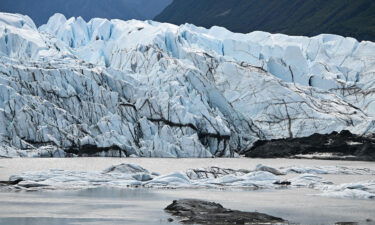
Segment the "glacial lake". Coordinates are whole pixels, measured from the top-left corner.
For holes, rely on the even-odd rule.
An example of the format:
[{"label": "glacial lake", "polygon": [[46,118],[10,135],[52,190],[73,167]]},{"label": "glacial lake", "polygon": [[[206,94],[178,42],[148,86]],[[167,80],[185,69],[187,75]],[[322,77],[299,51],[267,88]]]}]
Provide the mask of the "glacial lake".
[{"label": "glacial lake", "polygon": [[[298,224],[333,224],[337,222],[359,222],[359,224],[375,224],[375,204],[373,200],[359,200],[332,198],[317,196],[317,191],[305,188],[295,189],[266,190],[248,191],[243,190],[191,189],[131,189],[105,188],[101,187],[79,190],[69,190],[26,192],[0,192],[0,224],[13,225],[37,225],[86,224],[90,225],[99,224],[147,224],[178,224],[176,219],[162,210],[175,199],[193,198],[218,202],[227,208],[248,211],[256,211],[280,217]],[[189,168],[196,168],[212,166],[239,169],[253,169],[259,163],[275,167],[297,165],[312,166],[316,165],[323,166],[333,165],[375,169],[375,163],[365,162],[306,160],[276,159],[249,159],[245,158],[231,159],[159,159],[137,158],[83,158],[61,159],[38,159],[0,159],[0,180],[7,180],[10,175],[28,171],[35,171],[51,169],[58,169],[88,171],[100,171],[112,165],[123,163],[134,163],[154,172],[165,173],[177,171],[183,171]],[[372,175],[332,175],[321,176],[336,183],[354,182],[364,180],[375,179]],[[168,222],[168,218],[173,218],[174,222]]]}]

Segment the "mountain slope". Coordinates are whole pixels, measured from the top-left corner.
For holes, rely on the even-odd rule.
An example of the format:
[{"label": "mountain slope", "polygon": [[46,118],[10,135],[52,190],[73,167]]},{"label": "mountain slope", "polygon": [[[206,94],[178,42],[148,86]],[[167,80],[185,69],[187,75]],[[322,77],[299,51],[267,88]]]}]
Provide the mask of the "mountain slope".
[{"label": "mountain slope", "polygon": [[95,0],[32,0],[34,1],[26,0],[1,0],[0,7],[1,12],[20,13],[28,15],[34,20],[37,25],[40,25],[46,23],[49,17],[56,13],[62,13],[69,17],[76,16],[76,17],[80,16],[87,20],[97,17],[111,19],[121,19],[125,20],[132,19],[151,19],[162,11],[166,6],[172,2],[172,0]]},{"label": "mountain slope", "polygon": [[223,0],[174,0],[162,13],[155,17],[155,21],[168,22],[176,24],[190,23],[208,28],[214,25],[225,27],[233,31],[246,33],[256,30],[293,35],[299,35],[312,36],[324,33],[329,33],[338,34],[344,36],[354,37],[360,40],[375,40],[375,1],[369,0],[360,0],[356,1],[348,0],[268,0],[264,1],[260,0],[233,0],[229,1]]},{"label": "mountain slope", "polygon": [[16,14],[0,13],[0,156],[66,156],[70,155],[168,157],[228,157],[243,153],[259,139],[302,137],[317,133],[328,133],[345,129],[361,135],[374,133],[375,97],[375,42],[358,42],[354,39],[333,35],[321,35],[311,38],[256,32],[247,34],[233,33],[221,27],[206,29],[187,24],[180,26],[150,21],[93,19],[87,22],[81,18],[66,18],[60,14],[53,15],[45,25],[38,29],[29,17]]}]

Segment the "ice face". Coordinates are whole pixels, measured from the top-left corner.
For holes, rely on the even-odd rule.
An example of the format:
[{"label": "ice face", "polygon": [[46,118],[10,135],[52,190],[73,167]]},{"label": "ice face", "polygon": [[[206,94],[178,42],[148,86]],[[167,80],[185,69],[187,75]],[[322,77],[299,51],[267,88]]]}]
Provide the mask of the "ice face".
[{"label": "ice face", "polygon": [[183,157],[224,157],[235,156],[248,148],[258,139],[297,137],[346,129],[359,134],[371,133],[375,128],[372,121],[375,111],[372,76],[375,72],[375,44],[371,42],[358,42],[354,39],[325,34],[310,38],[255,32],[244,34],[233,33],[223,28],[217,27],[206,29],[187,24],[180,26],[150,21],[93,19],[87,22],[80,18],[66,18],[60,14],[53,15],[47,23],[37,29],[28,17],[16,14],[0,13],[0,133],[0,156],[65,156],[71,154],[106,156]]}]

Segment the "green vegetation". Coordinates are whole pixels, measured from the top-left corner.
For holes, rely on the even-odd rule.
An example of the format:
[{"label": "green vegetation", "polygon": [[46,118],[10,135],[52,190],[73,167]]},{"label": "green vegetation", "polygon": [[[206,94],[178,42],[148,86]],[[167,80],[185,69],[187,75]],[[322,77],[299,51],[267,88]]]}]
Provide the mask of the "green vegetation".
[{"label": "green vegetation", "polygon": [[178,24],[191,23],[199,26],[210,27],[214,25],[226,27],[230,30],[237,32],[248,32],[256,30],[266,31],[274,33],[283,33],[291,35],[301,35],[312,36],[323,33],[330,33],[354,37],[360,40],[368,40],[375,41],[375,0],[173,0],[175,1],[154,19],[158,21],[167,22]]}]

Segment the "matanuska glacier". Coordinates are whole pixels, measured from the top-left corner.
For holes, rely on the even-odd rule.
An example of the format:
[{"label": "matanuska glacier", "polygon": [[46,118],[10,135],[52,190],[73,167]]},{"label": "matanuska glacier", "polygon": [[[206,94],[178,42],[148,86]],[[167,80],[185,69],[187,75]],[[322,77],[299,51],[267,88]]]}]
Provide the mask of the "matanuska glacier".
[{"label": "matanuska glacier", "polygon": [[180,26],[150,21],[93,19],[87,23],[81,17],[66,19],[62,14],[56,14],[49,19],[48,23],[37,28],[29,17],[17,14],[0,13],[0,157],[62,157],[72,155],[165,157],[233,157],[249,149],[256,140],[289,137],[298,137],[347,129],[356,134],[370,134],[375,132],[374,116],[375,112],[375,43],[325,34],[310,38],[260,32],[245,34],[233,33],[221,27],[206,29],[187,24]]}]

